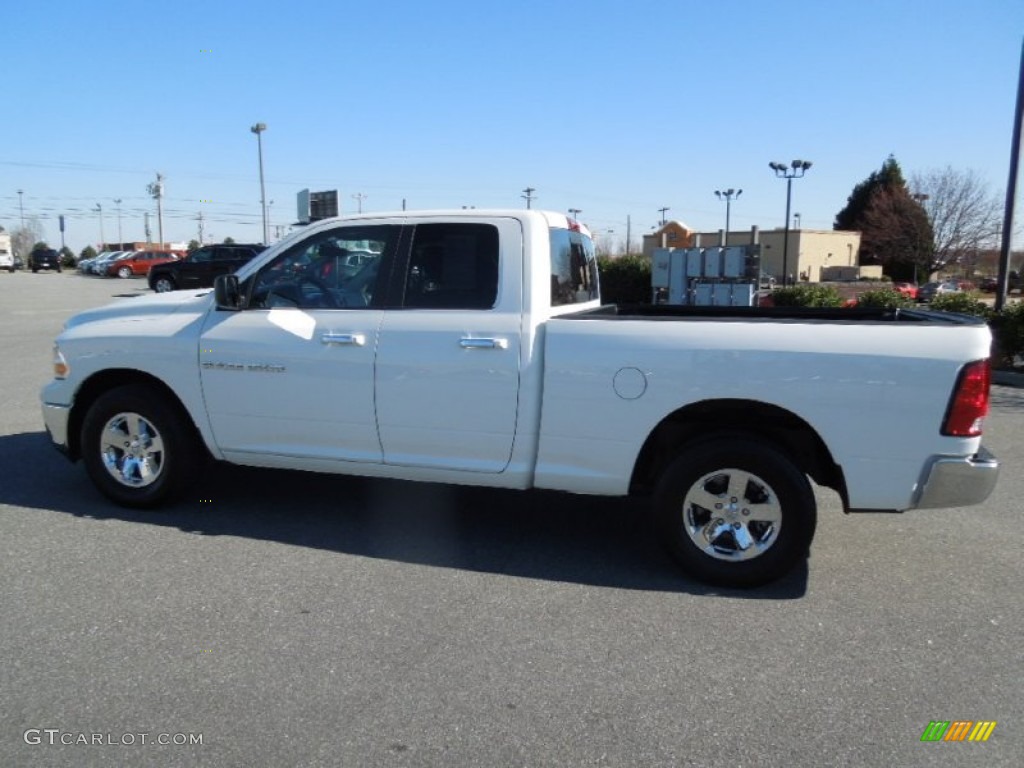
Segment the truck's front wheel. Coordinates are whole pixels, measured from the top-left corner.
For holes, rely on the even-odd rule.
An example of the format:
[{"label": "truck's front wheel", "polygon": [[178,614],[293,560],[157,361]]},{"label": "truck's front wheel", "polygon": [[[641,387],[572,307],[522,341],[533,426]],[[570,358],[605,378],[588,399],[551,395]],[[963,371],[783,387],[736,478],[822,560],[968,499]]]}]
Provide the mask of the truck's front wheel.
[{"label": "truck's front wheel", "polygon": [[686,573],[702,581],[721,586],[754,587],[779,579],[805,558],[815,530],[816,508],[813,493],[805,475],[778,448],[751,438],[737,436],[712,439],[692,445],[668,465],[659,482],[655,499],[658,528],[668,550]]},{"label": "truck's front wheel", "polygon": [[100,491],[117,503],[129,507],[150,508],[165,502],[179,492],[196,471],[198,450],[187,422],[158,390],[141,385],[123,385],[103,394],[90,407],[84,419],[82,431],[82,455],[88,474]]}]

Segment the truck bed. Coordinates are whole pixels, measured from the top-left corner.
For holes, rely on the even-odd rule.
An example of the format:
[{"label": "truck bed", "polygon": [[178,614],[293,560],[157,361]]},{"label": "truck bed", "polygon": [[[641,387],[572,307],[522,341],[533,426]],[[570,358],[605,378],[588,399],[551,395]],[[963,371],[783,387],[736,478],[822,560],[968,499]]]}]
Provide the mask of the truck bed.
[{"label": "truck bed", "polygon": [[745,307],[726,307],[655,304],[610,304],[593,309],[562,315],[557,319],[584,320],[636,320],[640,319],[670,321],[689,320],[802,322],[859,322],[923,322],[956,325],[981,325],[986,321],[976,316],[911,308],[901,308],[893,310],[877,308]]}]

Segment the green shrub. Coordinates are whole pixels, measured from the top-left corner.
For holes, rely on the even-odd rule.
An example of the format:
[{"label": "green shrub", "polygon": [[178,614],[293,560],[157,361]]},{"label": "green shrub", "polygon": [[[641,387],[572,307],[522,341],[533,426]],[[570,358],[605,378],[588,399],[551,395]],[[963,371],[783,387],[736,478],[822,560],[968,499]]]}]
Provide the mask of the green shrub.
[{"label": "green shrub", "polygon": [[775,306],[832,307],[840,307],[844,301],[836,288],[830,285],[808,284],[803,284],[776,289],[772,294],[772,299]]},{"label": "green shrub", "polygon": [[867,307],[887,309],[891,310],[896,308],[913,306],[915,303],[896,290],[891,288],[879,288],[866,291],[857,297],[857,305],[860,307]]},{"label": "green shrub", "polygon": [[998,367],[1009,368],[1013,366],[1015,356],[1024,354],[1024,301],[1006,305],[1000,312],[992,314],[989,323],[993,333],[993,363]]},{"label": "green shrub", "polygon": [[651,260],[642,256],[624,256],[619,258],[601,257],[598,261],[602,299],[604,304],[619,303],[650,303],[652,294],[651,277]]},{"label": "green shrub", "polygon": [[988,319],[993,312],[989,306],[977,299],[975,294],[966,292],[937,294],[929,303],[929,308],[933,310],[974,315]]}]

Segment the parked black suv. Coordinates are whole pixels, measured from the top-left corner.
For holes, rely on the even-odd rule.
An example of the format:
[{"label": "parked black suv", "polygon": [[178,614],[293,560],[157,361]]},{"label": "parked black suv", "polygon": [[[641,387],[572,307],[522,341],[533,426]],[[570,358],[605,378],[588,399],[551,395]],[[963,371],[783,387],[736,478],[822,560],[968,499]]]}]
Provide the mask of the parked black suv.
[{"label": "parked black suv", "polygon": [[148,275],[148,282],[151,289],[158,292],[164,292],[187,288],[212,287],[217,276],[234,272],[264,250],[266,246],[259,244],[221,244],[201,247],[180,260],[153,266]]},{"label": "parked black suv", "polygon": [[29,256],[29,264],[33,273],[37,273],[41,269],[53,269],[58,272],[61,272],[61,257],[56,249],[40,249],[32,251]]}]

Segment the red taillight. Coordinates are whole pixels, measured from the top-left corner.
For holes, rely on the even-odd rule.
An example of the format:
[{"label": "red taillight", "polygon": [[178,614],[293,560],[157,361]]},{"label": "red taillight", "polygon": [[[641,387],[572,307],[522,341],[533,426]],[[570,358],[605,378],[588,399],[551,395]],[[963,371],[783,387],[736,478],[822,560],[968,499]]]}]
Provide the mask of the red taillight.
[{"label": "red taillight", "polygon": [[941,431],[942,435],[961,437],[976,437],[982,434],[983,421],[988,412],[990,385],[990,364],[988,359],[970,363],[961,370]]}]

